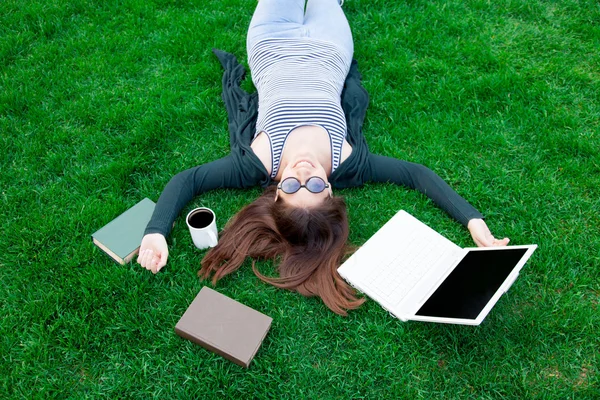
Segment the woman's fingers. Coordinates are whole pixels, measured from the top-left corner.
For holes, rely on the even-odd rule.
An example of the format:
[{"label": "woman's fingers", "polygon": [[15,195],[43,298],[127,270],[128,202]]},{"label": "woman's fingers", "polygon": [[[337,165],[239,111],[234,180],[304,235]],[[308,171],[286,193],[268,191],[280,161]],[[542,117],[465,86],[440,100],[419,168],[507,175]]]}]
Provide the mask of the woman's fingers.
[{"label": "woman's fingers", "polygon": [[483,240],[479,241],[481,242],[481,247],[489,247],[494,245],[494,241],[493,240],[489,240],[489,238],[485,237],[484,236]]},{"label": "woman's fingers", "polygon": [[160,234],[150,234],[145,235],[140,246],[140,250],[136,261],[144,268],[151,271],[155,274],[166,265],[168,256],[168,248],[165,237]]},{"label": "woman's fingers", "polygon": [[137,256],[136,262],[141,265],[142,263],[142,258],[144,254],[144,250],[142,249],[140,249],[138,253],[138,258]]},{"label": "woman's fingers", "polygon": [[159,271],[166,265],[168,257],[168,251],[166,250],[160,254],[160,257],[157,266],[157,271]]},{"label": "woman's fingers", "polygon": [[155,274],[161,270],[165,266],[167,262],[168,253],[162,253],[164,254],[156,253],[150,249],[145,249],[139,253],[137,260],[138,263],[144,268],[151,271]]},{"label": "woman's fingers", "polygon": [[151,268],[150,268],[153,274],[155,274],[159,271],[158,270],[159,257],[155,255],[154,254],[151,260]]},{"label": "woman's fingers", "polygon": [[507,238],[506,238],[499,240],[500,239],[495,239],[494,242],[494,246],[504,246],[508,245],[508,244],[510,240]]},{"label": "woman's fingers", "polygon": [[146,249],[140,249],[137,260],[137,261],[143,268],[143,260],[146,253]]},{"label": "woman's fingers", "polygon": [[141,259],[140,262],[141,266],[145,268],[145,269],[149,269],[151,268],[151,264],[154,253],[151,249],[145,249],[141,255]]},{"label": "woman's fingers", "polygon": [[480,247],[488,247],[493,245],[494,241],[494,237],[490,234],[484,231],[479,230],[478,229],[473,236],[477,245]]}]

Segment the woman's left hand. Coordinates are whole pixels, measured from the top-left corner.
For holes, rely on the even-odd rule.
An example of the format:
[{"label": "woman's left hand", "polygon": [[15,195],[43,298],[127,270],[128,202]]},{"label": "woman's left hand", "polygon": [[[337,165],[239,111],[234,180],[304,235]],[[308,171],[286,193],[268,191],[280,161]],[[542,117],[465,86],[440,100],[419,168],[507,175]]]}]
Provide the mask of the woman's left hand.
[{"label": "woman's left hand", "polygon": [[509,242],[509,238],[500,239],[496,239],[491,233],[487,225],[483,219],[471,219],[468,223],[468,228],[474,241],[478,245],[476,246],[481,247],[506,246]]}]

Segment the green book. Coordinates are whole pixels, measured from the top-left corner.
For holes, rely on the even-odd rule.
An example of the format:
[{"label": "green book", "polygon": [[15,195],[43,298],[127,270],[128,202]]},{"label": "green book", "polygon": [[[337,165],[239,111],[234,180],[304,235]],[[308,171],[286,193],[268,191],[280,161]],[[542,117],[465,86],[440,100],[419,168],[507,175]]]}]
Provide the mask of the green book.
[{"label": "green book", "polygon": [[93,243],[96,245],[118,263],[122,265],[129,263],[138,252],[143,237],[144,231],[154,211],[155,203],[147,198],[145,198],[134,206],[123,213],[93,234],[92,235]]}]

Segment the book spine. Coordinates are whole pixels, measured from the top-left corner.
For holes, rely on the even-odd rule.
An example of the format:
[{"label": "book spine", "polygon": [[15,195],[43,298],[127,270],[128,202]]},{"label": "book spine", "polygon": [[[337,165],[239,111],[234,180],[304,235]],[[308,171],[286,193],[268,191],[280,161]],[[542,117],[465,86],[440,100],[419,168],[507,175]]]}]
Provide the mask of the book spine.
[{"label": "book spine", "polygon": [[114,261],[118,264],[121,265],[125,265],[127,261],[121,258],[101,243],[95,238],[92,235],[92,242]]},{"label": "book spine", "polygon": [[243,367],[248,368],[250,361],[246,362],[235,357],[230,354],[225,352],[218,348],[197,337],[191,335],[184,331],[180,329],[176,326],[175,329],[176,334],[181,337],[197,344],[203,347],[208,350],[213,352],[225,358],[234,363]]}]

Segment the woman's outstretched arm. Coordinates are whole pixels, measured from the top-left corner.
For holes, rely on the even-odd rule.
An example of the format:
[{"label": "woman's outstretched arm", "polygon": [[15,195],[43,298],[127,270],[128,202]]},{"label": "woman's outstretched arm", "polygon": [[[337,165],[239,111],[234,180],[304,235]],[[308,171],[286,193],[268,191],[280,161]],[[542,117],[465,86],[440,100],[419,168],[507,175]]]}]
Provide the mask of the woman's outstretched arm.
[{"label": "woman's outstretched arm", "polygon": [[184,207],[196,196],[213,189],[222,188],[241,188],[251,186],[259,182],[249,178],[248,171],[241,172],[241,168],[231,154],[218,160],[183,171],[174,176],[168,183],[157,201],[152,217],[145,230],[145,235],[142,241],[137,261],[143,267],[156,273],[166,265],[168,257],[168,248],[166,240],[171,231],[173,223]]},{"label": "woman's outstretched arm", "polygon": [[468,228],[477,246],[499,246],[508,244],[508,238],[500,240],[494,238],[483,219],[482,214],[457,193],[440,177],[434,172],[423,165],[369,153],[368,162],[369,180],[376,182],[389,182],[415,189],[429,197],[435,204],[455,219]]},{"label": "woman's outstretched arm", "polygon": [[196,196],[211,190],[219,188],[236,188],[243,187],[241,180],[233,162],[231,154],[215,161],[185,170],[172,177],[158,199],[153,215],[145,230],[144,234],[159,233],[166,237],[170,234],[173,223],[183,208]]}]

